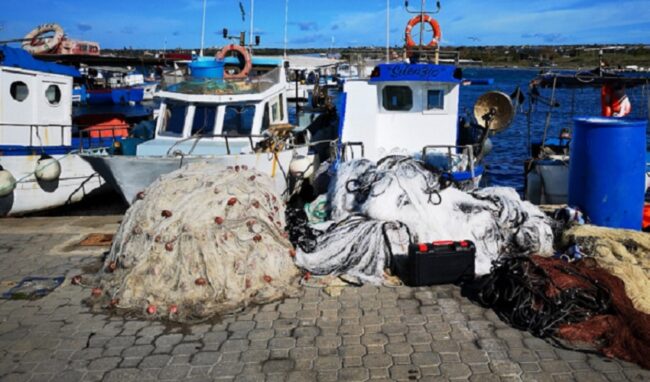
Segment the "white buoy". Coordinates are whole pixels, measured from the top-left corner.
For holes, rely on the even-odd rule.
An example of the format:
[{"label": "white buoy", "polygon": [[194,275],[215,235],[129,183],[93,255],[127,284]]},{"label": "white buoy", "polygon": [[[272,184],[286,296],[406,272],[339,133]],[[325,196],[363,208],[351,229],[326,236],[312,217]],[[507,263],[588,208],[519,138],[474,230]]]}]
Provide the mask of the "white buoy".
[{"label": "white buoy", "polygon": [[44,155],[37,161],[34,174],[38,180],[45,181],[53,181],[58,180],[61,174],[61,166],[58,160],[48,155]]},{"label": "white buoy", "polygon": [[297,177],[301,177],[305,179],[309,179],[314,172],[314,155],[296,155],[292,160],[289,166],[289,171],[292,176]]},{"label": "white buoy", "polygon": [[12,174],[1,166],[0,167],[0,197],[6,197],[12,193],[16,186],[16,181]]}]

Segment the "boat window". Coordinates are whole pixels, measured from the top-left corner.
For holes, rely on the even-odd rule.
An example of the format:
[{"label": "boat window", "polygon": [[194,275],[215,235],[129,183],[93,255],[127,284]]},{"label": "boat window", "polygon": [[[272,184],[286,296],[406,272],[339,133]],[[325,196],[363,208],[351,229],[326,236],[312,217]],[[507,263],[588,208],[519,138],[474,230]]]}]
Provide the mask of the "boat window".
[{"label": "boat window", "polygon": [[196,105],[192,128],[191,135],[213,135],[214,131],[216,116],[216,106],[208,106]]},{"label": "boat window", "polygon": [[16,81],[18,82],[13,82],[10,87],[10,93],[13,99],[19,102],[23,101],[28,97],[29,93],[28,87],[25,83],[21,81]]},{"label": "boat window", "polygon": [[234,105],[226,107],[224,121],[222,130],[224,135],[235,136],[247,136],[251,134],[253,125],[253,121],[255,113],[255,105]]},{"label": "boat window", "polygon": [[274,102],[271,106],[271,111],[272,119],[274,123],[280,121],[281,119],[279,107],[279,102]]},{"label": "boat window", "polygon": [[385,110],[394,111],[407,111],[411,109],[413,105],[412,94],[412,90],[407,86],[386,86],[383,90],[383,106]]},{"label": "boat window", "polygon": [[182,136],[187,112],[187,105],[176,105],[168,104],[166,109],[164,118],[161,130],[161,134],[165,135],[178,136]]},{"label": "boat window", "polygon": [[427,110],[437,109],[442,111],[444,108],[444,91],[441,89],[431,89],[427,91]]},{"label": "boat window", "polygon": [[261,130],[262,133],[270,127],[269,104],[267,102],[264,107],[264,112]]},{"label": "boat window", "polygon": [[280,119],[283,120],[284,118],[284,95],[280,95],[279,100],[280,115]]},{"label": "boat window", "polygon": [[60,103],[61,97],[61,93],[60,88],[56,85],[49,85],[45,92],[45,95],[48,102],[52,105],[57,105]]}]

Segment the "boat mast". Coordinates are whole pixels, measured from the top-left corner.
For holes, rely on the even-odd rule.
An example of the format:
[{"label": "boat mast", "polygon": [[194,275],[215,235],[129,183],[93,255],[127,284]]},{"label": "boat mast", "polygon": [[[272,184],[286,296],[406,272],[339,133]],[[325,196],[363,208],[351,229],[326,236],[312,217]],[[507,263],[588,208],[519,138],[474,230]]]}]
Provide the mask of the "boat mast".
[{"label": "boat mast", "polygon": [[285,15],[284,36],[284,59],[288,58],[287,57],[288,36],[288,9],[289,0],[285,0]]},{"label": "boat mast", "polygon": [[250,40],[251,53],[253,48],[254,34],[254,29],[253,31],[254,25],[254,0],[250,0],[250,13],[251,11],[250,20],[250,37],[249,42]]},{"label": "boat mast", "polygon": [[206,14],[206,6],[207,0],[203,0],[203,8],[202,23],[201,40],[200,53],[200,57],[203,57],[204,45],[205,30]]},{"label": "boat mast", "polygon": [[386,62],[389,63],[390,61],[390,0],[387,0],[386,13]]}]

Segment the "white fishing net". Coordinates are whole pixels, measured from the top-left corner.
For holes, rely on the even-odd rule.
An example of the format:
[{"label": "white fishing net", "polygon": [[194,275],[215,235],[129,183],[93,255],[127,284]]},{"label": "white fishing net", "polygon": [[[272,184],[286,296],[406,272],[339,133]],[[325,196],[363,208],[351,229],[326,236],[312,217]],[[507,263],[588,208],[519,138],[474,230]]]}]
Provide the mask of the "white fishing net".
[{"label": "white fishing net", "polygon": [[[334,223],[324,232],[316,231],[309,243],[298,243],[297,264],[315,274],[335,273],[356,275],[365,281],[375,283],[383,277],[383,265],[391,261],[385,257],[396,254],[389,248],[400,244],[381,232],[386,232],[384,222],[391,222],[388,231],[404,231],[399,222],[407,227],[413,241],[420,242],[472,240],[476,246],[475,273],[480,275],[489,273],[492,261],[505,253],[552,255],[553,235],[549,221],[542,211],[530,203],[522,201],[514,189],[501,187],[490,187],[471,192],[465,192],[453,187],[443,188],[441,174],[432,171],[421,162],[405,157],[386,157],[377,164],[367,160],[355,160],[341,164],[329,189],[330,215]],[[332,266],[331,259],[341,259],[337,267]]]},{"label": "white fishing net", "polygon": [[108,304],[118,309],[130,310],[152,317],[164,317],[176,321],[190,321],[229,311],[254,303],[264,303],[295,293],[299,272],[293,263],[294,252],[285,232],[284,203],[274,191],[273,181],[267,176],[252,170],[237,167],[221,171],[206,163],[194,163],[162,177],[145,190],[127,212],[114,240],[110,253],[105,261],[105,269],[101,284],[101,296],[95,296],[95,303]]}]

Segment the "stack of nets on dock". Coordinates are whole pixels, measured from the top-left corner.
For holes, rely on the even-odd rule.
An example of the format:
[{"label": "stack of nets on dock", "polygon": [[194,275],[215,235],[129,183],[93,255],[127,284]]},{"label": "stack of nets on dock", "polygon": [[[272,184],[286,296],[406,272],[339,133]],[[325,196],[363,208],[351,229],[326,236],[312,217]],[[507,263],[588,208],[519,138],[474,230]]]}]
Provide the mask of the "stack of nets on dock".
[{"label": "stack of nets on dock", "polygon": [[567,230],[562,236],[562,246],[577,244],[583,252],[597,261],[598,265],[621,279],[625,285],[625,292],[631,300],[635,308],[650,315],[650,235],[642,232],[606,228],[587,225],[579,225]]},{"label": "stack of nets on dock", "polygon": [[538,337],[553,339],[557,344],[586,350],[595,349],[610,357],[615,357],[637,363],[646,368],[650,367],[650,315],[636,309],[632,301],[625,292],[626,286],[623,281],[602,268],[592,259],[568,263],[560,259],[531,256],[520,256],[499,259],[491,273],[465,289],[465,293],[483,305],[493,309],[501,319],[518,329],[527,330]]},{"label": "stack of nets on dock", "polygon": [[294,252],[285,232],[284,204],[275,192],[272,180],[267,176],[238,166],[221,171],[206,163],[195,163],[163,176],[140,194],[125,216],[105,263],[100,286],[93,291],[92,304],[140,313],[150,317],[161,317],[176,321],[190,321],[237,309],[250,304],[264,303],[293,294],[296,290],[299,272],[293,263]]},{"label": "stack of nets on dock", "polygon": [[309,226],[301,211],[293,211],[289,214],[290,236],[299,249],[295,263],[314,274],[351,274],[366,282],[377,283],[382,282],[384,269],[389,266],[393,255],[406,254],[408,242],[431,242],[441,240],[472,240],[476,245],[476,274],[484,274],[489,272],[492,261],[505,254],[552,254],[553,235],[548,219],[538,208],[527,202],[523,202],[513,189],[496,187],[466,192],[445,185],[441,173],[410,157],[392,156],[383,159],[376,164],[367,160],[355,160],[341,164],[329,190],[330,221],[318,227]]}]

